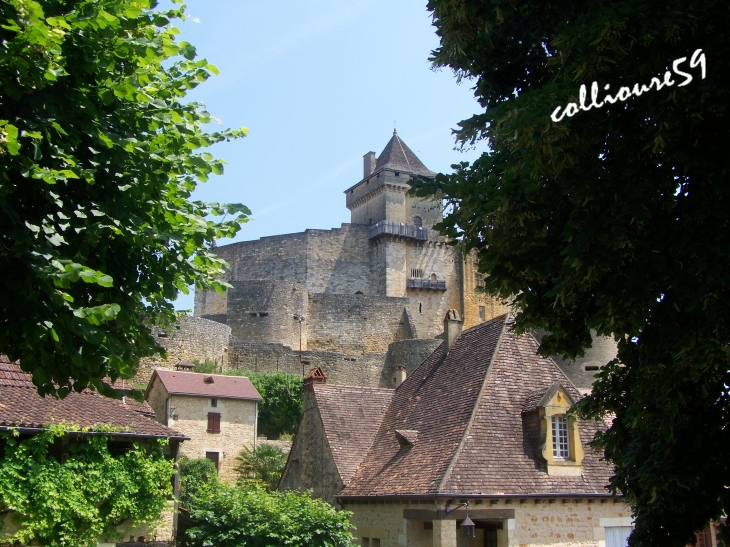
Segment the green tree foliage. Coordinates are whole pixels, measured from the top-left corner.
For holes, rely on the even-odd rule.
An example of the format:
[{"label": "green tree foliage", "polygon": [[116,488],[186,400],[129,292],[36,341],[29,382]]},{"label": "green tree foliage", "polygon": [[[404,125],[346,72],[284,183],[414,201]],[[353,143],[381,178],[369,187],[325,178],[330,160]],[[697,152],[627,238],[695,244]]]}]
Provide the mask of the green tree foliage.
[{"label": "green tree foliage", "polygon": [[349,547],[354,545],[350,531],[349,512],[338,511],[323,501],[298,492],[268,492],[260,486],[250,485],[246,487],[222,485],[206,492],[197,500],[190,517],[198,523],[186,532],[191,539],[188,544],[197,547],[212,545],[219,547],[236,547],[243,545],[250,547]]},{"label": "green tree foliage", "polygon": [[164,459],[161,441],[152,440],[146,449],[136,443],[121,455],[111,455],[109,448],[110,438],[104,435],[86,436],[74,439],[68,444],[68,452],[61,457],[60,451],[61,441],[68,428],[63,426],[53,426],[30,438],[20,438],[17,431],[0,432],[0,512],[7,513],[5,518],[15,518],[21,525],[19,532],[3,540],[25,543],[34,540],[43,545],[77,547],[96,545],[101,534],[114,534],[113,527],[129,519],[139,522],[153,523],[158,520],[168,498],[172,495],[171,480],[174,470],[172,461]]},{"label": "green tree foliage", "polygon": [[183,456],[178,460],[179,488],[179,501],[181,506],[187,509],[191,508],[194,504],[195,500],[203,491],[217,487],[219,482],[217,470],[213,461],[206,458],[190,459]]},{"label": "green tree foliage", "polygon": [[193,360],[192,362],[194,366],[194,372],[199,373],[204,373],[213,374],[220,373],[220,367],[215,361],[206,359],[205,361]]},{"label": "green tree foliage", "polygon": [[[552,333],[543,340],[541,353],[573,357],[591,345],[591,330],[618,339],[620,361],[604,368],[591,396],[578,405],[583,418],[599,418],[615,412],[613,426],[596,440],[616,469],[611,485],[631,502],[637,522],[631,545],[683,546],[690,542],[693,532],[730,509],[730,250],[729,118],[730,4],[719,1],[692,2],[667,0],[595,1],[429,0],[441,46],[432,53],[435,66],[452,68],[458,77],[470,80],[483,111],[460,123],[455,137],[466,146],[485,138],[491,149],[472,165],[461,163],[452,174],[419,184],[418,194],[442,196],[449,205],[441,230],[479,253],[480,271],[487,273],[486,292],[507,299],[513,296],[518,330],[544,329]],[[586,85],[588,107],[594,80],[600,107],[579,111],[557,123],[550,118],[556,108],[581,103],[580,84]],[[689,62],[698,48],[705,57],[705,70],[697,54],[693,68]],[[677,70],[692,76],[690,83]]]},{"label": "green tree foliage", "polygon": [[303,398],[303,383],[300,376],[277,372],[273,374],[247,371],[238,371],[232,370],[225,373],[229,375],[242,375],[248,377],[261,395],[263,399],[259,404],[258,425],[258,431],[273,439],[277,439],[283,434],[291,434],[295,433],[302,410]]},{"label": "green tree foliage", "polygon": [[[176,42],[177,31],[169,21],[184,17],[182,10],[152,12],[153,0],[5,0],[0,3],[0,273],[3,289],[0,298],[0,350],[31,373],[40,393],[56,392],[60,395],[92,385],[104,391],[101,378],[132,377],[140,358],[161,350],[150,333],[150,324],[174,320],[172,301],[191,284],[222,289],[222,283],[216,280],[224,263],[208,250],[213,239],[234,236],[250,212],[242,205],[227,206],[188,201],[197,183],[223,171],[223,163],[203,149],[217,142],[245,136],[246,128],[205,133],[201,127],[213,120],[201,104],[182,102],[186,93],[218,70],[204,59],[196,60],[195,47],[184,41]],[[231,213],[227,221],[213,222],[205,217]]]},{"label": "green tree foliage", "polygon": [[238,464],[235,471],[239,474],[239,481],[244,483],[252,479],[263,483],[269,491],[276,490],[282,473],[286,464],[287,456],[283,449],[269,444],[259,444],[253,451],[246,446],[236,458]]}]

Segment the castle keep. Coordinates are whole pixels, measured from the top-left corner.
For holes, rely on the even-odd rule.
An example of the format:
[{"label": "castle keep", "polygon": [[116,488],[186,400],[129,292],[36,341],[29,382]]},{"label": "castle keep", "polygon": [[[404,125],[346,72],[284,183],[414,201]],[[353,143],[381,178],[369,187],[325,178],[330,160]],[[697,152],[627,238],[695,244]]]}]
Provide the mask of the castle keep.
[{"label": "castle keep", "polygon": [[231,331],[224,367],[268,371],[299,373],[319,365],[328,377],[328,383],[392,388],[397,367],[413,370],[440,344],[445,314],[456,309],[466,328],[503,314],[507,308],[474,290],[482,283],[473,257],[463,255],[432,229],[442,218],[441,203],[408,195],[409,180],[417,175],[434,176],[395,132],[379,156],[372,152],[365,153],[363,178],[345,191],[346,205],[351,212],[351,222],[333,230],[313,230],[221,246],[215,252],[230,264],[224,279],[233,286],[224,294],[196,291],[194,316],[226,324]]}]

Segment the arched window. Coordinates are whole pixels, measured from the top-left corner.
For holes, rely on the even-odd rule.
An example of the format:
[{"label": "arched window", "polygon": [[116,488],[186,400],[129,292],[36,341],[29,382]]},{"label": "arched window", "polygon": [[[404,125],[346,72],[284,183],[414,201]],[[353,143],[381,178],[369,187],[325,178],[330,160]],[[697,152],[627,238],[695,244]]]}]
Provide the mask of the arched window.
[{"label": "arched window", "polygon": [[414,226],[418,227],[422,227],[422,218],[419,216],[415,216],[413,220],[413,222]]},{"label": "arched window", "polygon": [[430,277],[430,278],[432,281],[436,281],[437,279],[437,277],[435,273],[432,273]]}]

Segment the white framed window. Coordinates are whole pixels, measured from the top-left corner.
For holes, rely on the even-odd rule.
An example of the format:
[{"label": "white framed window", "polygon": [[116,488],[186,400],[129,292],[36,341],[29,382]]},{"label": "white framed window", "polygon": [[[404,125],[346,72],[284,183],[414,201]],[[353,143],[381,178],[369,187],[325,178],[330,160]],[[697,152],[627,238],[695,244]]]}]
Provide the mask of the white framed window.
[{"label": "white framed window", "polygon": [[569,442],[568,423],[566,417],[563,415],[554,415],[552,418],[552,437],[553,459],[556,460],[566,460],[570,459]]},{"label": "white framed window", "polygon": [[628,539],[632,531],[632,526],[623,526],[619,527],[605,527],[605,539],[606,547],[628,547]]}]

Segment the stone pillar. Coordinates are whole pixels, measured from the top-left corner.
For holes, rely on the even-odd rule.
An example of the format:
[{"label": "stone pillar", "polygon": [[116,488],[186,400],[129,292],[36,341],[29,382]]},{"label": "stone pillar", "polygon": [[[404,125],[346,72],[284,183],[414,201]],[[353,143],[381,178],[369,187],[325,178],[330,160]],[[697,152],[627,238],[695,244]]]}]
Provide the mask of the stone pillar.
[{"label": "stone pillar", "polygon": [[457,537],[456,520],[433,520],[433,547],[457,547]]}]

